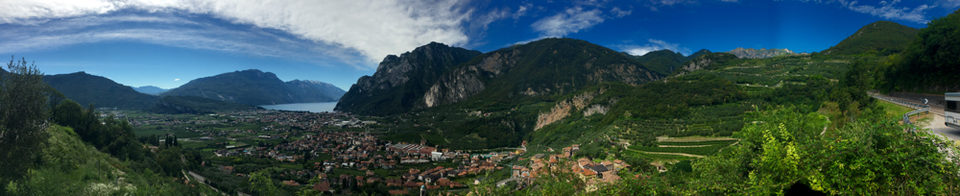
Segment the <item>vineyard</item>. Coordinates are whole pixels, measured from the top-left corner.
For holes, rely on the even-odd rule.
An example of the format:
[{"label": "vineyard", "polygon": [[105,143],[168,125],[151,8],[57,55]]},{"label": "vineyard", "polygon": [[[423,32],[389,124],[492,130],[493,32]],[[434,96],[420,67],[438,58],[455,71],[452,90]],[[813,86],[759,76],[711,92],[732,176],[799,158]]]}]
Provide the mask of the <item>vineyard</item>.
[{"label": "vineyard", "polygon": [[632,150],[647,158],[662,160],[678,160],[676,156],[693,157],[708,156],[717,153],[723,148],[738,142],[738,140],[727,138],[710,138],[704,137],[702,141],[688,142],[657,142],[655,146],[649,146],[631,145],[628,149]]}]

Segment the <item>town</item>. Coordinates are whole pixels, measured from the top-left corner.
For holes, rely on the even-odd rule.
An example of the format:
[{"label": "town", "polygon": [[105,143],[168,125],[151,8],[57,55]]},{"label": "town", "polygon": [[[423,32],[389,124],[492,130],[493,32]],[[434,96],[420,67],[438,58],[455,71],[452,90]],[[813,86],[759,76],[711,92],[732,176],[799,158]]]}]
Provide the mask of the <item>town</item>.
[{"label": "town", "polygon": [[[254,110],[191,116],[187,115],[166,115],[150,114],[125,116],[140,134],[157,134],[162,143],[169,136],[185,147],[199,149],[215,160],[243,157],[259,160],[268,160],[283,169],[279,172],[283,177],[282,185],[290,187],[310,186],[314,191],[344,194],[349,194],[358,187],[379,185],[387,188],[391,194],[406,194],[420,190],[463,190],[486,181],[494,182],[498,187],[515,180],[518,189],[533,182],[538,176],[550,171],[573,172],[591,185],[600,182],[614,182],[620,179],[618,172],[631,166],[620,160],[592,160],[586,157],[574,158],[580,149],[579,145],[572,145],[550,155],[540,153],[526,158],[522,157],[526,152],[526,142],[519,144],[519,148],[504,149],[500,151],[478,152],[447,149],[428,145],[426,140],[414,143],[381,140],[376,127],[386,126],[374,120],[362,120],[352,115],[340,113],[319,113],[264,110]],[[247,177],[255,170],[243,169],[242,162],[212,161],[203,165],[230,177],[241,178]],[[487,180],[487,173],[503,173]]]}]

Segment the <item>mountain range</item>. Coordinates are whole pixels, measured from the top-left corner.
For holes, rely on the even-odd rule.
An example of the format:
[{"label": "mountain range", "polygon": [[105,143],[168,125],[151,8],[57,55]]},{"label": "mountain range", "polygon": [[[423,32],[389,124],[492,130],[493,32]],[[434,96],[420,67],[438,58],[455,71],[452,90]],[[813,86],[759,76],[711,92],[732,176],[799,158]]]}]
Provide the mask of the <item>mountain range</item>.
[{"label": "mountain range", "polygon": [[247,108],[254,108],[248,105],[257,105],[335,101],[346,92],[330,84],[317,81],[303,80],[295,80],[288,82],[282,82],[272,73],[255,70],[247,70],[226,73],[215,76],[197,79],[190,82],[178,88],[167,90],[153,86],[145,86],[134,88],[117,83],[105,77],[92,75],[82,72],[68,74],[48,75],[43,77],[44,81],[62,93],[68,98],[84,105],[93,103],[97,107],[114,107],[122,109],[139,110],[150,110],[162,113],[205,113],[220,110],[231,110]]},{"label": "mountain range", "polygon": [[170,89],[165,89],[154,86],[148,85],[147,86],[133,87],[134,90],[141,93],[153,95],[158,95]]},{"label": "mountain range", "polygon": [[302,81],[283,82],[274,74],[270,72],[263,72],[259,70],[253,69],[249,70],[230,72],[208,77],[201,78],[193,80],[179,87],[160,94],[162,96],[194,96],[207,98],[216,100],[233,102],[251,105],[267,105],[297,103],[326,102],[338,101],[331,95],[326,95],[314,85],[309,85],[314,83]]},{"label": "mountain range", "polygon": [[735,49],[725,53],[735,54],[739,58],[748,58],[752,59],[757,58],[769,58],[781,55],[792,54],[796,54],[796,53],[787,49],[767,49],[763,48],[759,49],[749,48],[743,48],[739,47]]}]

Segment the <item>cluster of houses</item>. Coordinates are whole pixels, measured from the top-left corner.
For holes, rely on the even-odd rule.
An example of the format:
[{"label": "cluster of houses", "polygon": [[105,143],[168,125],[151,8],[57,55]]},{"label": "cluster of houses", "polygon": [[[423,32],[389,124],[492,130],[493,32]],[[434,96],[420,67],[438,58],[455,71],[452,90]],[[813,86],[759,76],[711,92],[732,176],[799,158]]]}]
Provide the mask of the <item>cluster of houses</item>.
[{"label": "cluster of houses", "polygon": [[[572,146],[563,148],[562,153],[545,156],[542,154],[538,154],[532,157],[529,166],[512,166],[512,177],[516,178],[520,178],[527,182],[531,182],[539,176],[548,171],[548,168],[554,171],[569,172],[575,173],[581,178],[591,184],[598,182],[614,182],[621,179],[617,173],[622,170],[631,166],[621,160],[617,159],[612,161],[607,160],[595,161],[588,158],[581,158],[574,160],[572,158],[579,149],[579,145],[574,144]],[[560,167],[566,166],[571,167],[567,170]]]}]

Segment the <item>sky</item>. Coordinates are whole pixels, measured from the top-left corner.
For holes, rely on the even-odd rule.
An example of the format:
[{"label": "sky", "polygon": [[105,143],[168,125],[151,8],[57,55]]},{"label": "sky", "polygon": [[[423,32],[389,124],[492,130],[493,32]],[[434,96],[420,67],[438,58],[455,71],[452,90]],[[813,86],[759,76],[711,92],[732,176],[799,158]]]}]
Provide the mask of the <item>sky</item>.
[{"label": "sky", "polygon": [[256,69],[274,73],[282,80],[313,80],[327,82],[346,90],[362,76],[374,74],[381,60],[388,55],[398,55],[432,42],[485,52],[550,37],[575,38],[634,55],[666,49],[688,55],[702,49],[719,52],[738,48],[785,48],[798,52],[822,51],[836,44],[865,25],[884,19],[915,28],[924,28],[929,21],[953,12],[960,7],[960,0],[874,1],[826,0],[570,0],[527,1],[523,0],[408,0],[289,0],[285,1],[229,0],[0,0],[0,56],[32,61],[46,75],[74,73],[80,71],[109,78],[119,83],[134,87],[150,85],[168,89],[177,87],[195,79],[239,70]]}]

